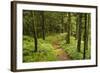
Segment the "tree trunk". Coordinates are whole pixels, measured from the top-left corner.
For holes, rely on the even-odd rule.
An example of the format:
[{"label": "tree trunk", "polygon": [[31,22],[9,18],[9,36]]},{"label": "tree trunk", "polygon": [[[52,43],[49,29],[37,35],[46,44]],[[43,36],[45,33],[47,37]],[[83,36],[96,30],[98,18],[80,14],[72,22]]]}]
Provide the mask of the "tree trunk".
[{"label": "tree trunk", "polygon": [[42,32],[43,40],[45,40],[45,30],[44,19],[44,11],[42,11],[41,13],[42,19],[42,23],[41,21],[42,27]]},{"label": "tree trunk", "polygon": [[[90,27],[90,23],[88,22],[90,22],[89,18],[90,20],[89,15],[88,13],[87,15],[87,43],[88,45],[89,43],[89,35],[88,34],[91,34],[89,32],[90,28],[88,27]],[[87,51],[89,47],[88,46],[87,44],[87,49]]]},{"label": "tree trunk", "polygon": [[88,32],[87,28],[88,30],[87,22],[88,24],[87,20],[88,22],[87,18],[87,14],[85,14],[85,20],[84,33],[84,48],[83,55],[83,59],[87,58],[86,57],[86,50],[88,47]]},{"label": "tree trunk", "polygon": [[31,27],[33,31],[31,32],[33,32],[34,40],[35,49],[34,52],[37,52],[38,47],[37,49],[38,42],[37,41],[37,37],[36,26],[35,28],[36,20],[35,15],[31,10],[32,22],[32,27]]},{"label": "tree trunk", "polygon": [[71,17],[70,13],[68,13],[68,18],[67,31],[67,35],[66,39],[68,39],[66,41],[68,45],[70,42],[70,29]]},{"label": "tree trunk", "polygon": [[61,15],[61,19],[62,29],[62,34],[64,32],[64,28],[63,17],[63,12]]},{"label": "tree trunk", "polygon": [[76,14],[76,37],[74,38],[78,39],[78,33],[79,27],[78,29],[79,23],[79,16],[80,15]]},{"label": "tree trunk", "polygon": [[77,47],[77,51],[80,52],[81,50],[81,40],[82,28],[82,14],[80,12],[79,17],[79,23],[78,21],[79,25],[77,26],[79,26],[78,35]]}]

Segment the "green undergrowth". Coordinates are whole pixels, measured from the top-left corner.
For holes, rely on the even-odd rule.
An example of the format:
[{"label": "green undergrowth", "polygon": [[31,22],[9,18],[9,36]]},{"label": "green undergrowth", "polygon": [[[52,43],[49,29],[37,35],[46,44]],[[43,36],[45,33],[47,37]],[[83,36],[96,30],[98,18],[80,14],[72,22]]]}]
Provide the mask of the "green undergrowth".
[{"label": "green undergrowth", "polygon": [[[81,50],[82,51],[78,52],[77,47],[77,40],[72,36],[70,37],[71,41],[70,39],[70,44],[66,44],[66,40],[62,40],[61,38],[60,42],[61,46],[65,51],[65,52],[69,54],[70,58],[73,60],[82,60],[83,58],[83,53],[84,47],[84,43],[85,42],[81,41]],[[88,49],[86,51],[86,59],[90,59],[91,58],[90,53],[90,45],[89,43]],[[63,36],[65,35],[64,33]]]},{"label": "green undergrowth", "polygon": [[[70,60],[79,60],[83,59],[83,55],[84,43],[85,42],[81,41],[81,52],[77,52],[77,43],[76,45],[77,41],[72,35],[70,38],[70,44],[66,44],[66,42],[65,38],[66,34],[64,32],[63,34],[48,36],[47,35],[44,41],[42,38],[38,38],[38,51],[36,52],[34,52],[34,46],[35,48],[34,43],[34,38],[32,37],[27,36],[23,36],[23,62],[37,62],[52,61],[58,61],[57,57],[55,53],[54,47],[52,46],[52,42],[55,41],[57,41],[60,45],[61,48],[64,49],[65,52],[69,54],[70,58]],[[90,44],[89,47],[87,51],[86,52],[86,59],[90,59]]]},{"label": "green undergrowth", "polygon": [[32,37],[24,36],[23,41],[24,39],[23,44],[23,62],[33,62],[46,61],[53,61],[57,60],[57,59],[54,52],[52,45],[49,43],[47,43],[48,41],[45,42],[44,40],[40,39],[38,39],[38,51],[36,52],[34,52],[34,41]]}]

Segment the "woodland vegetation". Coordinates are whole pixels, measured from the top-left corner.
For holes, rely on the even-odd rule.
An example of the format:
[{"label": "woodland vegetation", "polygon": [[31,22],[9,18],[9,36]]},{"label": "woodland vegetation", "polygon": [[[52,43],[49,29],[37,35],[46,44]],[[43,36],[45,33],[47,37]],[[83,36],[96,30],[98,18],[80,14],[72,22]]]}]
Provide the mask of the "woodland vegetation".
[{"label": "woodland vegetation", "polygon": [[43,11],[37,11],[27,10],[23,10],[23,62],[31,62],[48,61],[53,61],[70,60],[77,60],[90,59],[91,57],[90,50],[91,52],[91,25],[90,21],[91,15],[90,13],[79,13],[67,12]]}]

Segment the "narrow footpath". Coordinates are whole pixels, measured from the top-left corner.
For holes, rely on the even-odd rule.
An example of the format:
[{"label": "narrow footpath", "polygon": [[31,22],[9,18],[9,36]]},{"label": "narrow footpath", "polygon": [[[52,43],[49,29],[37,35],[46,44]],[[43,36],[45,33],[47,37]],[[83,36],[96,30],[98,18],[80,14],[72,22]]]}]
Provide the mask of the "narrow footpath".
[{"label": "narrow footpath", "polygon": [[55,40],[54,42],[53,40],[52,46],[54,47],[55,53],[58,59],[59,60],[63,60],[61,61],[66,60],[70,60],[70,59],[69,55],[65,52],[63,48],[60,47],[59,41]]}]

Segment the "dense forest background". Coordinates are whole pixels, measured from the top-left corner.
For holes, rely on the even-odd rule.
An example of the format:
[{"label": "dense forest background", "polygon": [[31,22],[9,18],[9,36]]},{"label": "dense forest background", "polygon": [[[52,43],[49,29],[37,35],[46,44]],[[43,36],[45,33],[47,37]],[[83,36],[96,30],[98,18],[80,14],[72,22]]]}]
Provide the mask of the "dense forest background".
[{"label": "dense forest background", "polygon": [[27,10],[23,10],[23,62],[31,62],[48,61],[52,61],[69,60],[77,60],[90,59],[91,57],[91,22],[90,24],[91,14],[89,13],[79,13],[67,12],[43,11],[37,11]]}]

